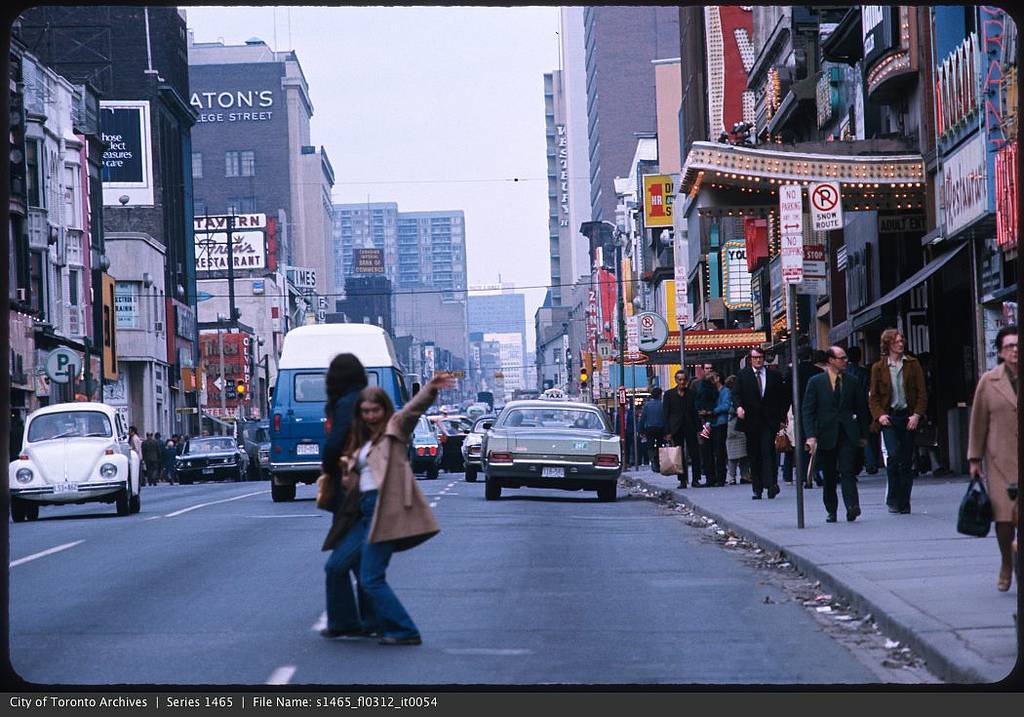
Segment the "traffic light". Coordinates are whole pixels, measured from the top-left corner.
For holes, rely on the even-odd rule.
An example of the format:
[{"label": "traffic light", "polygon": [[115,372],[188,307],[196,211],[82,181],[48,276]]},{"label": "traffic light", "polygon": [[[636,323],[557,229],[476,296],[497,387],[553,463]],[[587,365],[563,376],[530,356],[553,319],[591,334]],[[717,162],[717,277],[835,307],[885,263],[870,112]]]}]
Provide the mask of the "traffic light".
[{"label": "traffic light", "polygon": [[236,382],[236,392],[239,398],[243,398],[246,391],[245,382],[243,379],[238,379]]},{"label": "traffic light", "polygon": [[580,374],[580,385],[581,391],[585,391],[587,388],[588,372],[586,367],[581,367]]}]

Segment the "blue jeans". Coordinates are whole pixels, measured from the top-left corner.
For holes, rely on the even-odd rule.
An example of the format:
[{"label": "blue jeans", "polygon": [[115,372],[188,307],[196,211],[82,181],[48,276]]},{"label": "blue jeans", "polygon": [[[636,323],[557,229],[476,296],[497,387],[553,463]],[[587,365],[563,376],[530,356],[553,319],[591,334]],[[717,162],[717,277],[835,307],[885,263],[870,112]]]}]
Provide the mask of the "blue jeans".
[{"label": "blue jeans", "polygon": [[[385,636],[400,638],[411,637],[419,634],[418,629],[387,583],[385,574],[394,546],[393,542],[366,543],[379,491],[368,491],[360,495],[361,516],[358,522],[342,539],[326,562],[328,629],[343,631],[358,629],[380,629]],[[376,624],[365,624],[360,619],[349,577],[351,571],[358,571],[360,588],[365,594],[376,617]]]},{"label": "blue jeans", "polygon": [[913,462],[916,449],[914,433],[907,430],[908,415],[895,415],[889,414],[890,426],[882,426],[882,434],[887,454],[886,468],[888,485],[886,502],[888,507],[900,510],[909,510],[913,479]]}]

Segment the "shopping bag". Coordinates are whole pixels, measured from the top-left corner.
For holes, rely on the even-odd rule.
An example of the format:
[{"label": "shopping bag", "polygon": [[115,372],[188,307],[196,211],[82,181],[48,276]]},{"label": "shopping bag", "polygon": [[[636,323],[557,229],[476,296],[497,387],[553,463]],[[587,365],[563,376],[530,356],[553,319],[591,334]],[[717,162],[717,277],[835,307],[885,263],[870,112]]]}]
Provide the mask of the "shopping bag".
[{"label": "shopping bag", "polygon": [[962,534],[978,537],[985,537],[989,533],[993,516],[991,503],[983,484],[979,478],[973,477],[959,506],[957,525],[957,531]]},{"label": "shopping bag", "polygon": [[682,447],[678,446],[663,446],[659,448],[659,467],[661,475],[670,476],[676,476],[685,472],[685,466],[683,458]]},{"label": "shopping bag", "polygon": [[329,474],[323,473],[318,478],[316,482],[317,487],[316,500],[316,506],[320,509],[330,511],[334,510],[335,489],[334,482]]}]

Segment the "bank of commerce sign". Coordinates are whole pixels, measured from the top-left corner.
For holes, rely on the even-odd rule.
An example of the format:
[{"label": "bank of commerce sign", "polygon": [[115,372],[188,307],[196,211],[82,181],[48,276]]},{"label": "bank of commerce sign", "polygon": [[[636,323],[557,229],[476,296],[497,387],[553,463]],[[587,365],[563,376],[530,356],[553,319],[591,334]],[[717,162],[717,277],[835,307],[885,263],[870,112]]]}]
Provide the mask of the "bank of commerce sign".
[{"label": "bank of commerce sign", "polygon": [[265,214],[218,215],[199,216],[194,218],[195,251],[197,272],[217,272],[226,271],[228,267],[228,232],[230,224],[232,240],[231,252],[234,270],[261,270],[267,268],[266,249],[267,220]]}]

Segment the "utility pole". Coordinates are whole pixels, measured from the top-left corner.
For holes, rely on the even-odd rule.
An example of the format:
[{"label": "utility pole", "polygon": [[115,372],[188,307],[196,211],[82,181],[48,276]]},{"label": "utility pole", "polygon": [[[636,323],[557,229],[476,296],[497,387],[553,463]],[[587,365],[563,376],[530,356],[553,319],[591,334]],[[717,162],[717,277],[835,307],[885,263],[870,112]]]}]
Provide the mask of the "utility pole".
[{"label": "utility pole", "polygon": [[227,218],[227,237],[228,271],[227,277],[229,300],[229,326],[233,327],[237,326],[237,320],[235,304],[234,274],[233,269],[233,233],[235,222],[235,217],[233,211]]}]

